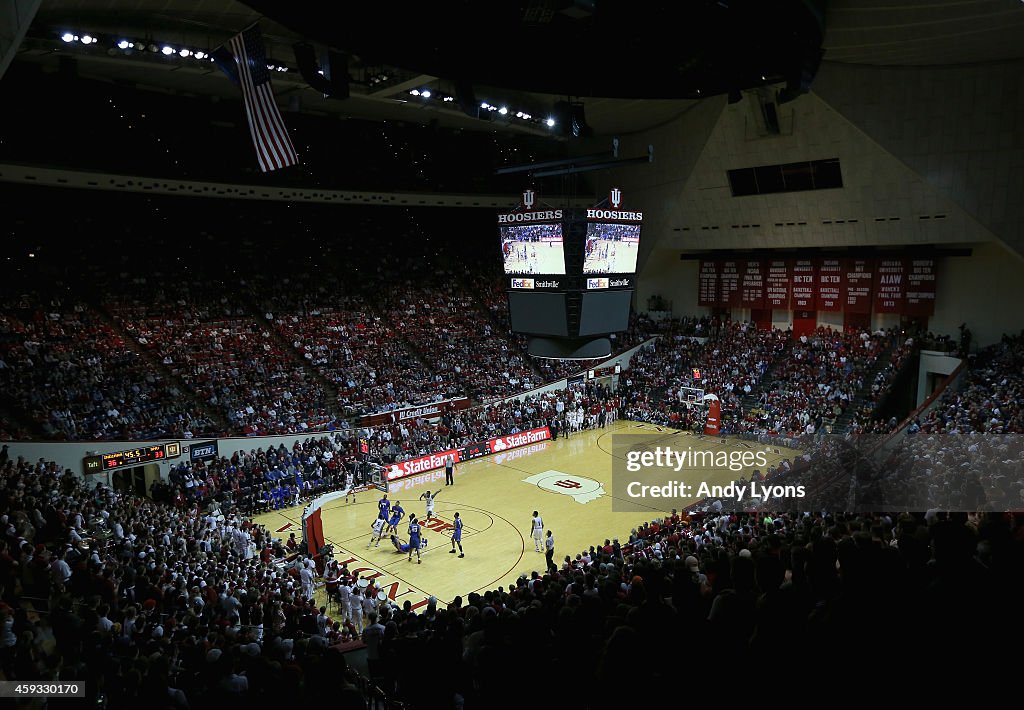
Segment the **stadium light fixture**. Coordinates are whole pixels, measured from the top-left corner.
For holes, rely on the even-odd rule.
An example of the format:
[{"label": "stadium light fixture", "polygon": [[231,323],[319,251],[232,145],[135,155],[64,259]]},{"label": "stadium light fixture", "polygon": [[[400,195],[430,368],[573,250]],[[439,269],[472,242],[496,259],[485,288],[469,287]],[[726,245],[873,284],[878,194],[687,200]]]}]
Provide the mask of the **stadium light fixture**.
[{"label": "stadium light fixture", "polygon": [[70,43],[77,39],[75,35],[69,32],[65,32],[65,33],[61,35],[61,39],[66,43]]},{"label": "stadium light fixture", "polygon": [[417,89],[413,89],[409,91],[409,94],[413,96],[419,96],[421,92]]},{"label": "stadium light fixture", "polygon": [[432,96],[432,92],[430,90],[426,89],[422,91],[421,92],[421,96],[425,98],[429,98]]},{"label": "stadium light fixture", "polygon": [[169,56],[174,53],[174,51],[172,47],[168,46],[165,45],[162,49],[162,54],[166,55],[164,56]]},{"label": "stadium light fixture", "polygon": [[84,45],[88,45],[96,41],[92,36],[88,35],[83,35],[80,40]]},{"label": "stadium light fixture", "polygon": [[556,123],[554,119],[549,117],[550,118],[547,118],[545,122],[548,127],[554,127]]},{"label": "stadium light fixture", "polygon": [[122,40],[118,42],[117,47],[122,50],[126,50],[131,47],[131,43],[126,40]]},{"label": "stadium light fixture", "polygon": [[182,49],[179,51],[179,55],[183,58],[188,57],[191,53],[191,51],[187,49]]},{"label": "stadium light fixture", "polygon": [[508,114],[508,108],[506,107],[502,107],[497,111],[503,116]]}]

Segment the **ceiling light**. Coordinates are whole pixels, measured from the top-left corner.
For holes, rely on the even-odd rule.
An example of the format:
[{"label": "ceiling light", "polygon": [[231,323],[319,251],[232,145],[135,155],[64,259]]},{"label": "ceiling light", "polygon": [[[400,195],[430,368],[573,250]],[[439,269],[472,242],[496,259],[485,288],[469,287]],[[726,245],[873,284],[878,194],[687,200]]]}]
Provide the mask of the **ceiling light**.
[{"label": "ceiling light", "polygon": [[416,89],[414,89],[409,91],[409,94],[413,96],[418,96],[420,95],[420,91]]},{"label": "ceiling light", "polygon": [[206,57],[207,56],[204,52],[200,51],[196,51],[193,56],[197,59],[202,59]]},{"label": "ceiling light", "polygon": [[166,56],[172,55],[174,51],[172,47],[168,46],[164,46],[161,51]]},{"label": "ceiling light", "polygon": [[191,54],[191,51],[187,49],[180,49],[179,54],[182,58],[187,57]]},{"label": "ceiling light", "polygon": [[62,40],[66,43],[70,43],[74,41],[76,37],[71,33],[67,32],[60,36]]},{"label": "ceiling light", "polygon": [[81,37],[81,42],[86,45],[88,45],[94,42],[95,40],[92,36],[88,35],[85,35]]},{"label": "ceiling light", "polygon": [[118,49],[125,50],[131,47],[131,43],[126,40],[121,40],[117,45]]},{"label": "ceiling light", "polygon": [[507,107],[502,107],[497,111],[502,115],[507,115],[508,111]]},{"label": "ceiling light", "polygon": [[430,91],[425,89],[419,94],[423,97],[426,98],[430,98],[432,94],[431,93]]},{"label": "ceiling light", "polygon": [[486,102],[482,102],[480,107],[483,109],[489,109],[490,107],[488,103]]},{"label": "ceiling light", "polygon": [[545,122],[548,127],[554,127],[555,123],[556,123],[554,119],[549,117],[550,118],[547,118]]}]

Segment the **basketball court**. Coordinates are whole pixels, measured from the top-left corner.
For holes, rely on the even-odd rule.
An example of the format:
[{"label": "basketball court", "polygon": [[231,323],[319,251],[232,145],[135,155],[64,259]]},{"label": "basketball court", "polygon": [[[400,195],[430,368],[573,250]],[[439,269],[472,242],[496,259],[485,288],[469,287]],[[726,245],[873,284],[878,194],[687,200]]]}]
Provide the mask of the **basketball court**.
[{"label": "basketball court", "polygon": [[[745,443],[622,420],[605,427],[498,453],[457,465],[454,486],[445,487],[443,468],[390,483],[389,500],[400,501],[407,514],[425,518],[425,504],[418,498],[425,490],[438,491],[434,519],[423,530],[429,544],[422,551],[422,563],[409,562],[406,554],[398,553],[385,535],[379,547],[367,548],[382,492],[372,488],[358,494],[355,504],[336,499],[322,507],[323,530],[339,561],[347,561],[350,572],[373,578],[399,605],[408,599],[416,606],[432,595],[443,602],[474,591],[482,592],[511,584],[521,573],[545,570],[544,553],[535,551],[530,532],[531,513],[536,509],[555,538],[555,563],[607,538],[626,542],[632,528],[670,513],[652,506],[648,514],[612,511],[612,437],[644,437],[647,445],[668,445],[720,451],[743,447]],[[289,532],[301,533],[301,506],[260,515],[255,520],[286,539]],[[720,468],[691,472],[712,484],[726,484],[750,471],[735,473]],[[455,511],[462,517],[465,559],[451,553],[451,526]],[[773,449],[769,466],[799,454],[791,449]],[[407,521],[399,524],[398,536],[406,541]],[[322,586],[317,597],[323,603]]]}]

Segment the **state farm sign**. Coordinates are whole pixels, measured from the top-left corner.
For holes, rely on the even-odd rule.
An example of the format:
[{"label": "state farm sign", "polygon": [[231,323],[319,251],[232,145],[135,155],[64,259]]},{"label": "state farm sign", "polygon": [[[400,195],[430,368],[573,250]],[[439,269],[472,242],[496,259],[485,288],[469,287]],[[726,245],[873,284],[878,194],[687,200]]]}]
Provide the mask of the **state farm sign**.
[{"label": "state farm sign", "polygon": [[549,427],[543,427],[536,429],[507,435],[493,439],[488,442],[488,449],[493,453],[497,453],[509,449],[514,448],[547,440],[551,438]]}]

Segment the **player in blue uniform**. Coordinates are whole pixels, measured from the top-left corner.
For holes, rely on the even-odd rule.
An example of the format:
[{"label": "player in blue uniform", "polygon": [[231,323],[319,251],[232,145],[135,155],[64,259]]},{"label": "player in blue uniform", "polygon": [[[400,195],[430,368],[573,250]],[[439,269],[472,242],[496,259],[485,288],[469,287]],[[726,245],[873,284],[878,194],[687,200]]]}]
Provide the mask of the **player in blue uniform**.
[{"label": "player in blue uniform", "polygon": [[456,543],[458,546],[458,558],[464,558],[464,554],[461,542],[463,524],[459,514],[457,511],[454,515],[454,528],[452,536],[452,548],[450,551],[451,555],[455,553]]},{"label": "player in blue uniform", "polygon": [[422,563],[420,552],[420,533],[421,529],[415,514],[410,519],[408,530],[409,538],[409,561],[412,561],[412,553],[415,549],[418,563]]},{"label": "player in blue uniform", "polygon": [[396,501],[394,505],[391,509],[391,516],[389,520],[389,527],[391,532],[397,532],[397,526],[404,516],[405,512],[401,506],[400,501]]},{"label": "player in blue uniform", "polygon": [[[396,535],[393,534],[389,537],[392,543],[398,553],[407,553],[410,549],[410,545],[401,541],[401,539]],[[421,538],[420,547],[425,547],[427,542],[426,538]]]},{"label": "player in blue uniform", "polygon": [[387,493],[385,493],[378,503],[380,514],[386,521],[389,519],[390,512],[390,508],[391,504],[387,497]]}]

